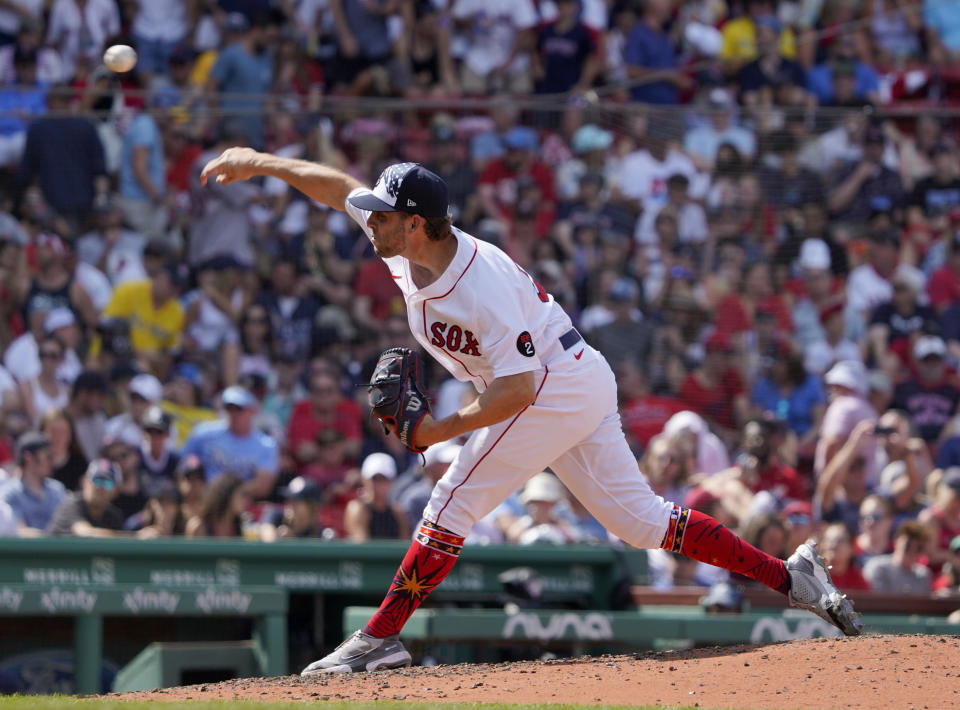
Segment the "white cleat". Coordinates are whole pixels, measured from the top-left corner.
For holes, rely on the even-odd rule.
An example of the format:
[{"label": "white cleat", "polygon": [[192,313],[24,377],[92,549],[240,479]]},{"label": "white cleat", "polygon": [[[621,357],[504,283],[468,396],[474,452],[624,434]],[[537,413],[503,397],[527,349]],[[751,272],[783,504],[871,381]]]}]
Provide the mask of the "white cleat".
[{"label": "white cleat", "polygon": [[325,657],[310,664],[301,672],[301,676],[309,676],[330,673],[350,673],[411,666],[411,657],[396,635],[383,638],[376,638],[358,630],[344,641],[332,652]]},{"label": "white cleat", "polygon": [[863,626],[859,613],[854,611],[853,604],[846,595],[839,592],[832,582],[827,566],[813,543],[802,543],[785,563],[790,577],[791,587],[788,596],[789,604],[794,607],[805,609],[817,615],[840,629],[845,635],[854,636],[861,634]]}]

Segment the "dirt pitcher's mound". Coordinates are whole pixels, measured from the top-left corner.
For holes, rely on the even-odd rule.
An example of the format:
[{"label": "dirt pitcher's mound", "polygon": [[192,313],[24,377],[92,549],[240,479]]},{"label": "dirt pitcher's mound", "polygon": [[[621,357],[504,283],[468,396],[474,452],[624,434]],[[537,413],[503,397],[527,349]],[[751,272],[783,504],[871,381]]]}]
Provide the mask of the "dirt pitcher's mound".
[{"label": "dirt pitcher's mound", "polygon": [[804,640],[764,646],[721,647],[681,652],[667,652],[498,664],[468,664],[407,669],[307,679],[296,676],[266,679],[246,679],[118,696],[151,700],[232,699],[306,701],[331,700],[400,700],[434,702],[577,703],[585,704],[698,706],[702,708],[910,708],[934,710],[960,707],[960,638],[929,636],[868,636],[856,638]]}]

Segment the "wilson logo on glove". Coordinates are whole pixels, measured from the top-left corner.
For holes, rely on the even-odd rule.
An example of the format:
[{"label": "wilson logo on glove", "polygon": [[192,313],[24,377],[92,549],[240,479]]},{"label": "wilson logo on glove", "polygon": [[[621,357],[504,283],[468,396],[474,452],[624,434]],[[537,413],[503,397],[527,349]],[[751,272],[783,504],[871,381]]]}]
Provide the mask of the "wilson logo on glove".
[{"label": "wilson logo on glove", "polygon": [[407,348],[391,348],[381,353],[369,384],[368,401],[375,416],[380,420],[385,432],[393,431],[404,446],[415,453],[422,453],[426,448],[415,445],[416,429],[422,420],[430,411],[429,401],[422,391],[417,380],[419,359],[417,353]]}]

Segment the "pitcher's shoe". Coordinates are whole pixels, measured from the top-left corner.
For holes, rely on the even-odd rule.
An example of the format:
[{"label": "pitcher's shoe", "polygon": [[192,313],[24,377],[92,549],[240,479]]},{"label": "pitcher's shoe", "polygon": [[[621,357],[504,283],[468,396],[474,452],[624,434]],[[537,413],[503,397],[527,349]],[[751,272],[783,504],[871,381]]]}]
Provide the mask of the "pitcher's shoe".
[{"label": "pitcher's shoe", "polygon": [[411,657],[396,635],[383,638],[376,638],[358,630],[344,641],[332,652],[325,657],[308,665],[301,673],[302,677],[330,673],[345,673],[369,671],[410,666]]},{"label": "pitcher's shoe", "polygon": [[790,606],[801,608],[812,612],[840,629],[845,635],[854,636],[861,634],[863,626],[859,613],[854,611],[853,604],[845,594],[841,594],[832,582],[827,566],[813,543],[802,543],[788,559],[785,564],[789,574],[791,586],[788,596]]}]

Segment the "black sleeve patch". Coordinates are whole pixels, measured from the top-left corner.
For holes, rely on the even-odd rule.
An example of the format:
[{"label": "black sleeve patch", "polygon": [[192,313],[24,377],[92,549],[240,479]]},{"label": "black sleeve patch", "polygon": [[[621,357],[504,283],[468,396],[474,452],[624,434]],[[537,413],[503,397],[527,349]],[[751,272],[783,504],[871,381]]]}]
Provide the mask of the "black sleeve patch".
[{"label": "black sleeve patch", "polygon": [[528,357],[533,357],[535,354],[535,350],[531,335],[528,331],[524,331],[517,337],[516,346],[521,355]]}]

